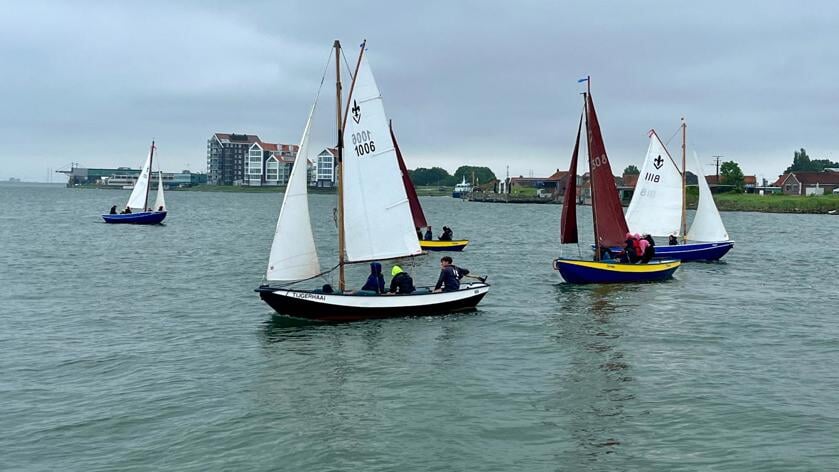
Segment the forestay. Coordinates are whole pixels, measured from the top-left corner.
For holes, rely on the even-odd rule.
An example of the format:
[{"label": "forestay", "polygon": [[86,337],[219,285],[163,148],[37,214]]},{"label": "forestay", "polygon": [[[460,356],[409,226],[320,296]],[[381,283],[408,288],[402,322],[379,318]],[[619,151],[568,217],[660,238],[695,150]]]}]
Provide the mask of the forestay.
[{"label": "forestay", "polygon": [[681,231],[682,209],[682,175],[678,168],[655,132],[651,130],[649,145],[631,201],[626,213],[627,224],[631,232],[657,236],[680,235]]},{"label": "forestay", "polygon": [[150,151],[139,176],[135,184],[128,201],[127,206],[133,209],[140,209],[141,211],[145,211],[147,202],[147,192],[149,184],[150,170],[153,149]]},{"label": "forestay", "polygon": [[692,241],[707,242],[712,242],[727,241],[730,239],[714,201],[708,184],[701,169],[703,169],[695,152],[692,164],[692,171],[698,176],[699,192],[699,198],[697,208],[694,219],[687,235],[687,239]]},{"label": "forestay", "polygon": [[407,197],[389,130],[381,95],[363,52],[348,103],[347,115],[343,138],[344,147],[342,168],[343,178],[343,205],[346,255],[349,262],[394,258],[421,254]]},{"label": "forestay", "polygon": [[278,219],[270,253],[266,277],[270,281],[296,281],[314,277],[321,272],[310,220],[307,191],[307,167],[309,151],[309,135],[313,117],[317,104],[316,100],[307,119],[300,145],[287,185]]},{"label": "forestay", "polygon": [[162,172],[158,171],[158,185],[155,203],[154,204],[153,210],[156,211],[160,210],[165,211],[167,210],[164,197],[164,193],[162,179]]}]

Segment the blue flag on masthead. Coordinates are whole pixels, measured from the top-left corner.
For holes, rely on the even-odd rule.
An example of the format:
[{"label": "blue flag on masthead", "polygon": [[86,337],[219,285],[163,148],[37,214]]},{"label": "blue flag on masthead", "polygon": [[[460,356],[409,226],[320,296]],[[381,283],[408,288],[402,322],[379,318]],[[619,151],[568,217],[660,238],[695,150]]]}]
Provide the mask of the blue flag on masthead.
[{"label": "blue flag on masthead", "polygon": [[576,81],[579,83],[581,83],[589,81],[589,78],[587,77],[579,79]]}]

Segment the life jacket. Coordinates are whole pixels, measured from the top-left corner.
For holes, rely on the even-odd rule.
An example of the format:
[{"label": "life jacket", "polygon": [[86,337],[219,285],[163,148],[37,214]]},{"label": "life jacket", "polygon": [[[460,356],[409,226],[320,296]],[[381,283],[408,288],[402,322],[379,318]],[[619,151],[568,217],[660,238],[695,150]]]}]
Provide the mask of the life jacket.
[{"label": "life jacket", "polygon": [[635,250],[636,256],[640,256],[639,257],[643,255],[643,251],[640,244],[640,240],[638,239],[633,239],[633,249]]}]

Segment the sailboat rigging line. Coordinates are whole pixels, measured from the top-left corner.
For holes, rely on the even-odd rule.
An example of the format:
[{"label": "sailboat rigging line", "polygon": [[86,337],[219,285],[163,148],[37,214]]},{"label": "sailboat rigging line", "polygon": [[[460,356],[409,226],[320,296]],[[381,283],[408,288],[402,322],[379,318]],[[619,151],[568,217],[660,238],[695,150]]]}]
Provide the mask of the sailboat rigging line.
[{"label": "sailboat rigging line", "polygon": [[339,267],[339,265],[336,265],[328,270],[307,278],[293,281],[286,283],[276,285],[278,288],[282,288],[291,286],[298,283],[311,280],[329,274]]},{"label": "sailboat rigging line", "polygon": [[665,149],[667,145],[669,145],[673,138],[675,138],[677,134],[681,131],[681,124],[666,142],[665,145]]},{"label": "sailboat rigging line", "polygon": [[344,60],[346,68],[347,73],[350,75],[350,81],[354,80],[354,73],[352,72],[352,68],[351,68],[342,48],[341,50],[341,54]]}]

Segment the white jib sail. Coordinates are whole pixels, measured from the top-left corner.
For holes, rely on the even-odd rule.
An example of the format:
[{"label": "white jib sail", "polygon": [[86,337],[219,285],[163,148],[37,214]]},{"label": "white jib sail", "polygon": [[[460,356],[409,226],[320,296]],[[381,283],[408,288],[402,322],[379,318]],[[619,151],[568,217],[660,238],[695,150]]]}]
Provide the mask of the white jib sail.
[{"label": "white jib sail", "polygon": [[679,235],[681,231],[682,201],[682,178],[681,173],[657,135],[652,131],[648,150],[631,201],[626,213],[626,221],[631,232],[659,236]]},{"label": "white jib sail", "polygon": [[309,140],[310,129],[317,102],[317,98],[309,115],[287,185],[277,223],[269,257],[266,279],[270,281],[296,281],[313,277],[321,272],[312,230],[307,196]]},{"label": "white jib sail", "polygon": [[346,255],[350,262],[403,257],[421,253],[395,151],[390,135],[381,95],[364,53],[362,57],[348,104],[348,116],[343,136],[343,201]]},{"label": "white jib sail", "polygon": [[699,188],[699,198],[697,207],[693,221],[687,235],[687,240],[702,242],[711,242],[728,241],[730,238],[725,228],[704,175],[698,156],[694,152],[694,161],[691,169],[697,176]]},{"label": "white jib sail", "polygon": [[164,194],[162,179],[162,172],[158,171],[158,185],[155,202],[153,208],[154,211],[166,211],[167,209],[165,201]]},{"label": "white jib sail", "polygon": [[128,201],[127,206],[133,209],[141,209],[141,211],[145,211],[147,191],[149,185],[150,167],[152,155],[150,151]]}]

